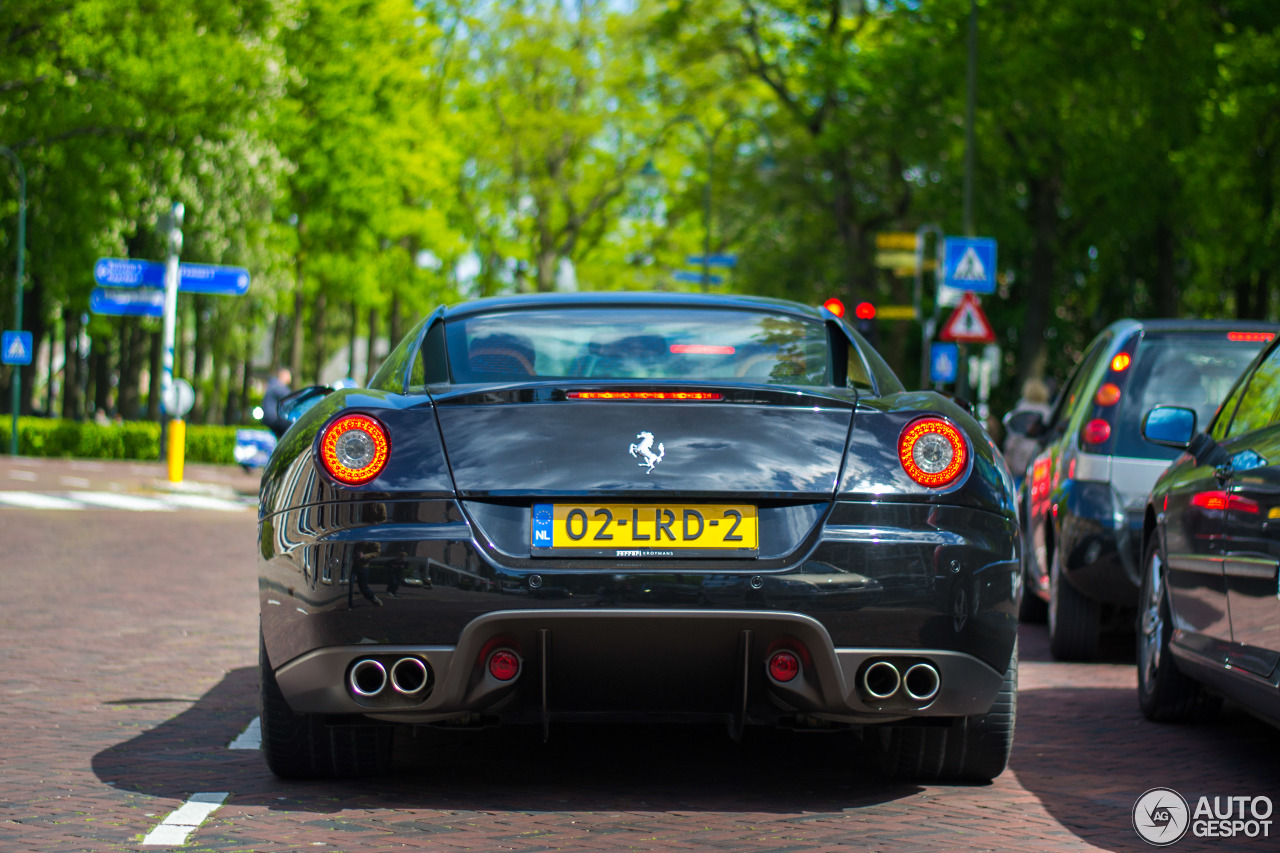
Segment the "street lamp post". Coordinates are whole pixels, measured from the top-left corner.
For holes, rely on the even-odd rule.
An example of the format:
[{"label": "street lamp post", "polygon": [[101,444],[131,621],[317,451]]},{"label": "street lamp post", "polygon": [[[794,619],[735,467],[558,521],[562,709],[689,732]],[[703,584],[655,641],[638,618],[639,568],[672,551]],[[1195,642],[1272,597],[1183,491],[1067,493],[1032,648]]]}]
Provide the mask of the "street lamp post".
[{"label": "street lamp post", "polygon": [[705,147],[706,164],[703,194],[704,216],[704,233],[701,272],[702,286],[705,291],[710,285],[710,269],[713,220],[713,207],[712,186],[716,144],[720,136],[728,127],[741,120],[751,121],[767,134],[767,130],[755,117],[736,114],[730,116],[713,131],[709,132],[703,123],[692,115],[682,114],[672,120],[668,128],[680,123],[686,123],[692,126]]},{"label": "street lamp post", "polygon": [[[26,179],[25,170],[19,157],[14,151],[1,145],[0,151],[14,163],[19,179],[19,201],[16,273],[14,300],[15,318],[15,331],[23,331],[23,302],[26,223]],[[11,456],[16,456],[18,451],[18,421],[21,397],[21,365],[14,365],[11,387],[12,425],[11,431],[10,452]]]}]

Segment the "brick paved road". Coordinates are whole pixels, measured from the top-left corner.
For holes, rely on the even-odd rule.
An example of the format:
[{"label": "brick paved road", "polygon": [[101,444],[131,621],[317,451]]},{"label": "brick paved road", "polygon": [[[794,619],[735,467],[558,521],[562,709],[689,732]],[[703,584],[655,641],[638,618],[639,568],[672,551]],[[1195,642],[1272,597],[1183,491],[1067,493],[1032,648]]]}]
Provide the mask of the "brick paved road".
[{"label": "brick paved road", "polygon": [[[195,792],[229,792],[228,800],[189,839],[183,850],[696,850],[755,851],[1146,850],[1128,823],[1134,799],[1152,786],[1169,786],[1186,795],[1266,794],[1280,802],[1280,733],[1230,709],[1216,724],[1192,728],[1155,726],[1137,713],[1127,647],[1117,642],[1110,663],[1072,666],[1048,663],[1043,628],[1024,629],[1018,739],[1011,769],[990,786],[915,786],[879,778],[854,738],[754,731],[737,747],[718,729],[556,726],[546,746],[531,732],[510,730],[404,743],[399,771],[383,780],[335,784],[285,784],[268,775],[256,752],[226,748],[255,717],[256,599],[252,564],[253,514],[187,510],[153,514],[94,509],[74,513],[0,509],[0,661],[0,851],[130,850]],[[1197,841],[1187,837],[1174,850],[1269,850],[1276,842]]]}]

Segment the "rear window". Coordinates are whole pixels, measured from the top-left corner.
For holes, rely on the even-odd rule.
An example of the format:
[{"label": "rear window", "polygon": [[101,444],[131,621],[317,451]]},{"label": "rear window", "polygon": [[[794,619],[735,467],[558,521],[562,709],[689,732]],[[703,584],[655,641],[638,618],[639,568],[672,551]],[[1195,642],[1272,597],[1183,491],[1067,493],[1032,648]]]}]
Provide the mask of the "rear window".
[{"label": "rear window", "polygon": [[1121,401],[1117,419],[1118,442],[1115,452],[1116,456],[1174,460],[1182,451],[1158,446],[1145,441],[1140,434],[1141,418],[1155,405],[1168,405],[1185,407],[1196,410],[1198,429],[1204,429],[1238,378],[1264,345],[1265,341],[1230,342],[1224,333],[1209,335],[1170,334],[1154,335],[1148,333],[1137,350]]},{"label": "rear window", "polygon": [[826,325],[820,321],[748,311],[647,307],[640,309],[569,308],[518,310],[451,319],[445,328],[452,381],[458,384],[539,380],[642,380],[737,381],[762,384],[825,386],[831,384]]}]

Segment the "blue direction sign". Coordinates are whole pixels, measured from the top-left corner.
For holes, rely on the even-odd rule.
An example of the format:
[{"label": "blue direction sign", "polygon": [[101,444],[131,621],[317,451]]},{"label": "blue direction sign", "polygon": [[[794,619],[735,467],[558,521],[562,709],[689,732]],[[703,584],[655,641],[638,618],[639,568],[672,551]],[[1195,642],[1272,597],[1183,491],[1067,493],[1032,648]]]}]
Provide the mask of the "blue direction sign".
[{"label": "blue direction sign", "polygon": [[32,362],[33,354],[33,340],[31,332],[21,331],[4,331],[0,339],[0,363],[16,365],[27,365]]},{"label": "blue direction sign", "polygon": [[[179,291],[185,293],[238,296],[246,294],[250,283],[249,272],[241,267],[179,263]],[[118,288],[163,288],[165,265],[158,262],[130,259],[102,258],[95,263],[94,274],[96,283],[105,287]]]},{"label": "blue direction sign", "polygon": [[98,314],[124,316],[148,316],[159,317],[163,316],[164,302],[164,291],[151,289],[129,290],[119,288],[95,288],[90,295],[90,307],[93,312]]},{"label": "blue direction sign", "polygon": [[944,241],[944,284],[953,288],[985,294],[994,293],[996,289],[997,242],[994,238],[947,237]]},{"label": "blue direction sign", "polygon": [[930,350],[930,378],[933,383],[950,383],[956,381],[958,371],[959,357],[958,345],[954,343],[932,343]]},{"label": "blue direction sign", "polygon": [[[736,255],[730,254],[712,254],[707,257],[706,265],[709,266],[733,268],[736,267],[737,259]],[[687,257],[687,263],[696,266],[703,264],[703,255],[692,255]]]},{"label": "blue direction sign", "polygon": [[705,277],[699,272],[685,271],[676,271],[673,276],[675,280],[679,282],[703,284],[721,284],[724,280],[722,276],[711,274]]}]

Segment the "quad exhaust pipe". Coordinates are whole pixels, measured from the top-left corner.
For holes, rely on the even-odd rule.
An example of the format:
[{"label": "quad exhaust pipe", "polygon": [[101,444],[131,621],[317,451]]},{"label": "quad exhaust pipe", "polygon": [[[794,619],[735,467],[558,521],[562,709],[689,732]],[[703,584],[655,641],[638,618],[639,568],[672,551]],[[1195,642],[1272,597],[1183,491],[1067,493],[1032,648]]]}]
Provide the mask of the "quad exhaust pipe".
[{"label": "quad exhaust pipe", "polygon": [[347,686],[351,693],[360,698],[373,698],[382,694],[389,688],[396,693],[405,696],[419,695],[428,686],[430,679],[429,671],[424,661],[417,657],[407,656],[394,661],[389,670],[381,661],[371,658],[360,659],[350,669],[347,679]]},{"label": "quad exhaust pipe", "polygon": [[860,685],[864,694],[873,700],[882,701],[890,699],[900,692],[913,703],[929,702],[937,696],[940,690],[941,680],[939,671],[931,662],[914,663],[903,672],[896,663],[886,660],[876,660],[864,668]]}]

